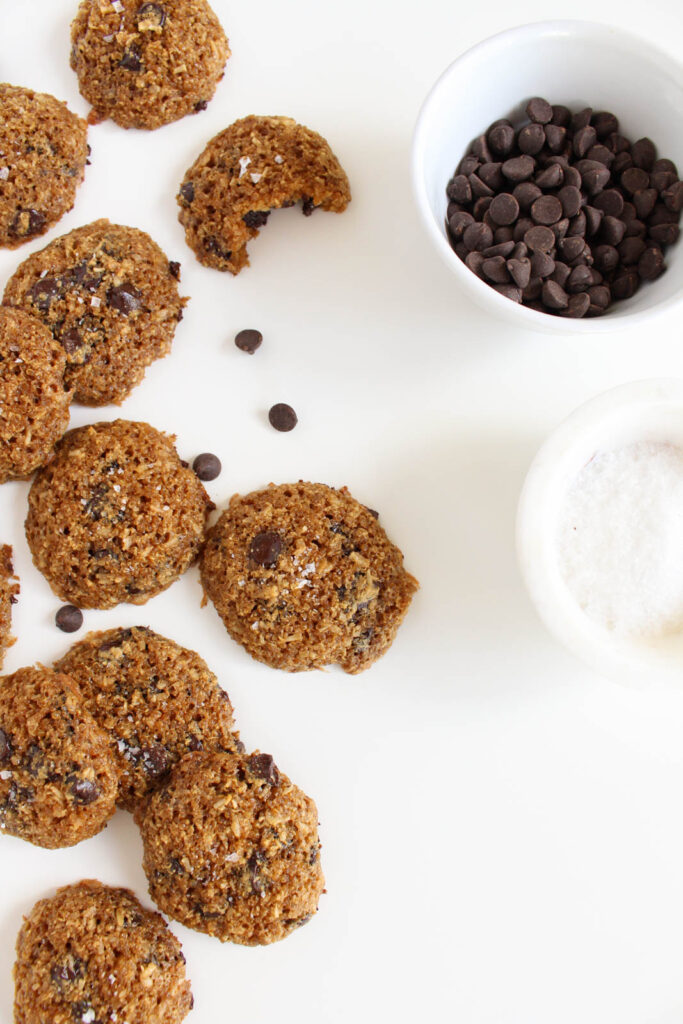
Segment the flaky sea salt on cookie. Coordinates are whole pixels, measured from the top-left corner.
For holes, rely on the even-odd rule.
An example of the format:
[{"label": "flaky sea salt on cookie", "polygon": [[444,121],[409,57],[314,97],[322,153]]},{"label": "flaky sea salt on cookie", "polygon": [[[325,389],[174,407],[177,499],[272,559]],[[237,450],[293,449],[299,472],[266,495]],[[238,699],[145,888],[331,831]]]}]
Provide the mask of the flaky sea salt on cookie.
[{"label": "flaky sea salt on cookie", "polygon": [[20,588],[18,577],[14,574],[12,546],[0,544],[0,669],[2,668],[6,650],[14,643],[14,639],[11,635],[12,607],[17,601]]}]

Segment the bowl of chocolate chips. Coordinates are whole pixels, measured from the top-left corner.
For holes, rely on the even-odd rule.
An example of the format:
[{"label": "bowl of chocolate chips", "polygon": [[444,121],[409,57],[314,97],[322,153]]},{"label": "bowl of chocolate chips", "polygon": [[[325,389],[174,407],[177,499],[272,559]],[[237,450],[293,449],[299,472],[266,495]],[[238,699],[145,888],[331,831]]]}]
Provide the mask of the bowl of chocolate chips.
[{"label": "bowl of chocolate chips", "polygon": [[451,64],[432,88],[420,112],[413,141],[413,182],[416,201],[429,236],[463,289],[481,306],[522,328],[581,333],[622,329],[670,308],[683,297],[683,240],[679,241],[683,191],[683,68],[671,58],[633,36],[609,26],[575,21],[539,22],[509,30],[478,44]]}]

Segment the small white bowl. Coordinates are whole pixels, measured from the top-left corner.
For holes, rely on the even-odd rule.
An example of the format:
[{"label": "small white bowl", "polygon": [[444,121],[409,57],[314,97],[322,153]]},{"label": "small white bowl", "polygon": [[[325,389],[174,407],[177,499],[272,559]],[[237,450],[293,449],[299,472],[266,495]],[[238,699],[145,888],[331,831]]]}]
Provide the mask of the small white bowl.
[{"label": "small white bowl", "polygon": [[431,240],[464,289],[477,304],[518,327],[561,333],[590,333],[612,331],[643,322],[647,317],[671,308],[683,296],[683,238],[666,252],[667,271],[656,281],[645,283],[632,299],[619,302],[604,316],[587,319],[564,318],[532,310],[505,298],[471,272],[450,247],[445,228],[447,183],[473,140],[499,118],[508,117],[516,124],[524,118],[524,108],[529,98],[539,95],[556,104],[564,104],[574,111],[590,106],[597,110],[609,110],[619,118],[621,132],[632,141],[647,135],[655,142],[659,156],[672,159],[683,173],[683,67],[639,38],[609,26],[577,21],[538,22],[509,30],[488,39],[461,55],[438,79],[421,109],[413,140],[412,170],[415,199]]},{"label": "small white bowl", "polygon": [[581,470],[597,451],[609,450],[640,441],[667,442],[683,447],[683,379],[654,379],[625,384],[598,396],[574,411],[549,437],[533,461],[522,490],[517,513],[517,548],[521,571],[533,603],[542,621],[557,640],[591,667],[621,683],[644,686],[662,683],[683,686],[683,632],[651,640],[623,636],[612,633],[588,617],[581,609],[562,578],[558,560],[557,535],[560,511],[568,488]]}]

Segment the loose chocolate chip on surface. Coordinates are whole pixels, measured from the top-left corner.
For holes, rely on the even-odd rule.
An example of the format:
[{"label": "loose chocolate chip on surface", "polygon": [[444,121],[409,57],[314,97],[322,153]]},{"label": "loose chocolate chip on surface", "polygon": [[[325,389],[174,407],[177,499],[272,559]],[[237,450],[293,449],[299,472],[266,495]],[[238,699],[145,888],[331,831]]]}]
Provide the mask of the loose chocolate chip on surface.
[{"label": "loose chocolate chip on surface", "polygon": [[624,170],[621,176],[621,185],[628,193],[632,195],[641,190],[648,188],[650,180],[648,173],[644,170],[635,166]]},{"label": "loose chocolate chip on surface", "polygon": [[138,310],[142,305],[142,297],[141,293],[135,286],[127,282],[125,282],[120,285],[110,287],[107,292],[107,304],[112,308],[125,315]]},{"label": "loose chocolate chip on surface", "polygon": [[488,211],[493,221],[500,226],[509,225],[513,223],[517,218],[519,214],[519,204],[512,194],[504,192],[498,195],[493,199]]},{"label": "loose chocolate chip on surface", "polygon": [[279,785],[280,779],[279,771],[272,756],[268,754],[253,754],[248,760],[248,766],[253,775],[263,779],[271,785],[275,786]]},{"label": "loose chocolate chip on surface", "polygon": [[254,537],[250,545],[249,556],[252,561],[267,568],[273,568],[276,564],[279,557],[284,547],[282,539],[279,534],[272,531],[268,531],[259,534]]},{"label": "loose chocolate chip on surface", "polygon": [[[531,156],[537,155],[542,149],[546,141],[546,132],[541,124],[531,124],[523,127],[519,132],[517,143],[521,153]],[[561,131],[561,129],[556,130]]]},{"label": "loose chocolate chip on surface", "polygon": [[288,432],[294,429],[298,422],[298,418],[294,409],[289,405],[285,403],[277,403],[270,408],[268,416],[270,424],[277,430],[281,432]]},{"label": "loose chocolate chip on surface", "polygon": [[651,139],[645,137],[634,142],[631,148],[631,154],[635,167],[650,171],[654,164],[656,156],[656,150],[654,144]]},{"label": "loose chocolate chip on surface", "polygon": [[67,633],[71,633],[80,629],[83,624],[83,614],[81,610],[74,605],[68,604],[61,607],[57,612],[55,616],[55,623],[60,630]]},{"label": "loose chocolate chip on surface", "polygon": [[497,283],[508,283],[510,279],[505,260],[503,256],[495,256],[495,257],[484,259],[481,269],[488,280]]},{"label": "loose chocolate chip on surface", "polygon": [[530,228],[525,232],[523,240],[529,249],[533,251],[550,252],[553,248],[555,244],[555,236],[551,229],[546,226],[538,225]]},{"label": "loose chocolate chip on surface", "polygon": [[560,200],[556,196],[550,195],[543,195],[539,199],[535,200],[531,207],[531,214],[532,218],[537,224],[544,225],[551,225],[557,222],[562,216],[562,205]]},{"label": "loose chocolate chip on surface", "polygon": [[193,470],[199,479],[203,481],[211,481],[215,479],[220,475],[222,468],[221,463],[217,456],[211,453],[202,453],[194,459],[192,466]]},{"label": "loose chocolate chip on surface", "polygon": [[[254,354],[261,344],[263,339],[263,335],[260,331],[253,329],[244,329],[237,333],[235,337],[235,344],[240,350],[249,354]],[[471,223],[473,220],[469,214],[466,215]]]},{"label": "loose chocolate chip on surface", "polygon": [[653,280],[660,276],[664,268],[664,260],[662,252],[658,247],[650,247],[645,250],[640,257],[638,263],[638,271],[641,278],[647,280]]},{"label": "loose chocolate chip on surface", "polygon": [[493,241],[493,234],[491,228],[485,223],[475,221],[466,228],[463,234],[463,242],[470,251],[480,251],[490,246]]},{"label": "loose chocolate chip on surface", "polygon": [[88,805],[97,800],[100,794],[99,788],[95,782],[87,779],[76,779],[71,786],[71,792],[75,802],[82,805]]},{"label": "loose chocolate chip on surface", "polygon": [[503,155],[509,153],[513,146],[515,135],[514,130],[509,122],[503,122],[492,125],[487,134],[486,139],[491,150],[498,154]]},{"label": "loose chocolate chip on surface", "polygon": [[542,300],[545,305],[552,309],[563,309],[567,308],[569,300],[568,296],[562,287],[554,281],[548,280],[543,284],[542,293]]},{"label": "loose chocolate chip on surface", "polygon": [[504,176],[510,180],[516,182],[521,182],[529,179],[533,174],[535,167],[535,160],[526,154],[506,160],[503,164],[501,169]]},{"label": "loose chocolate chip on surface", "polygon": [[553,118],[553,108],[545,99],[538,97],[531,98],[526,106],[526,112],[530,120],[535,123],[544,124],[549,123]]}]

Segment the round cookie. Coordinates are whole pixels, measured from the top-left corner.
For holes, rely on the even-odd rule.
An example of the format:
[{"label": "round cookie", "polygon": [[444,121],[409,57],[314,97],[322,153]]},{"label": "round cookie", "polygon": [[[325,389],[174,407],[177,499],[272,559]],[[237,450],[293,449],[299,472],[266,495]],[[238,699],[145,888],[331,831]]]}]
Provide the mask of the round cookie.
[{"label": "round cookie", "polygon": [[80,92],[92,105],[91,124],[109,117],[124,128],[154,129],[185,116],[205,109],[222,77],[230,51],[222,26],[206,0],[165,0],[161,3],[103,3],[99,0],[82,0],[72,27],[71,67],[77,73]]},{"label": "round cookie", "polygon": [[69,406],[72,396],[64,380],[66,357],[63,349],[53,338],[47,328],[23,311],[0,307],[0,484],[11,479],[25,479],[48,460],[56,443],[66,430],[69,422]]},{"label": "round cookie", "polygon": [[184,225],[187,243],[201,264],[236,274],[248,263],[247,242],[258,235],[273,208],[291,206],[301,200],[303,213],[309,216],[316,207],[339,213],[345,209],[351,197],[348,179],[326,140],[322,136],[287,117],[267,117],[251,115],[236,122],[214,137],[185,175],[176,198],[180,207],[179,220]]},{"label": "round cookie", "polygon": [[57,445],[53,460],[37,473],[29,493],[29,509],[25,524],[26,536],[35,564],[62,600],[84,608],[109,608],[123,601],[141,605],[175,581],[196,560],[204,533],[206,517],[212,504],[196,475],[181,462],[171,439],[146,423],[119,420],[97,423],[69,431]]},{"label": "round cookie", "polygon": [[15,642],[11,634],[12,607],[17,601],[20,588],[18,580],[14,573],[12,557],[12,548],[8,545],[0,545],[0,670],[2,667],[6,650]]},{"label": "round cookie", "polygon": [[41,320],[60,344],[66,356],[65,380],[78,402],[95,406],[120,402],[142,381],[147,366],[168,353],[186,301],[178,293],[179,264],[170,261],[147,233],[101,219],[65,234],[26,259],[17,269],[5,288],[4,305],[19,307]]},{"label": "round cookie", "polygon": [[77,682],[96,721],[107,732],[120,775],[118,804],[131,812],[140,800],[163,782],[175,764],[188,752],[203,749],[229,751],[241,746],[235,733],[232,708],[228,695],[200,656],[145,627],[134,627],[92,633],[76,644],[54,665],[57,670],[68,674]]},{"label": "round cookie", "polygon": [[23,1024],[166,1024],[180,1024],[192,1008],[193,1002],[180,944],[159,914],[144,907],[130,890],[107,887],[92,879],[59,889],[53,897],[38,901],[24,921],[16,941],[14,1020]]},{"label": "round cookie", "polygon": [[0,830],[49,849],[71,846],[100,832],[114,812],[118,783],[118,772],[110,752],[108,739],[83,704],[82,695],[69,677],[46,668],[22,668],[10,676],[0,677]]},{"label": "round cookie", "polygon": [[35,237],[43,234],[73,207],[77,187],[82,182],[89,152],[86,123],[53,96],[2,83],[0,87],[0,247],[14,248]]},{"label": "round cookie", "polygon": [[188,755],[176,768],[165,788],[154,793],[135,813],[144,844],[143,866],[148,879],[150,894],[162,911],[189,927],[232,942],[248,945],[266,944],[279,940],[308,921],[315,912],[325,883],[320,863],[316,804],[277,770],[271,755],[256,753],[247,758],[236,755],[203,752]]},{"label": "round cookie", "polygon": [[235,495],[207,536],[201,563],[201,578],[206,595],[211,599],[231,636],[255,658],[275,668],[297,671],[338,663],[346,672],[355,673],[366,668],[389,648],[419,584],[404,568],[402,554],[389,540],[373,512],[352,498],[345,487],[337,491],[325,485],[301,482],[274,486],[243,496]]}]

